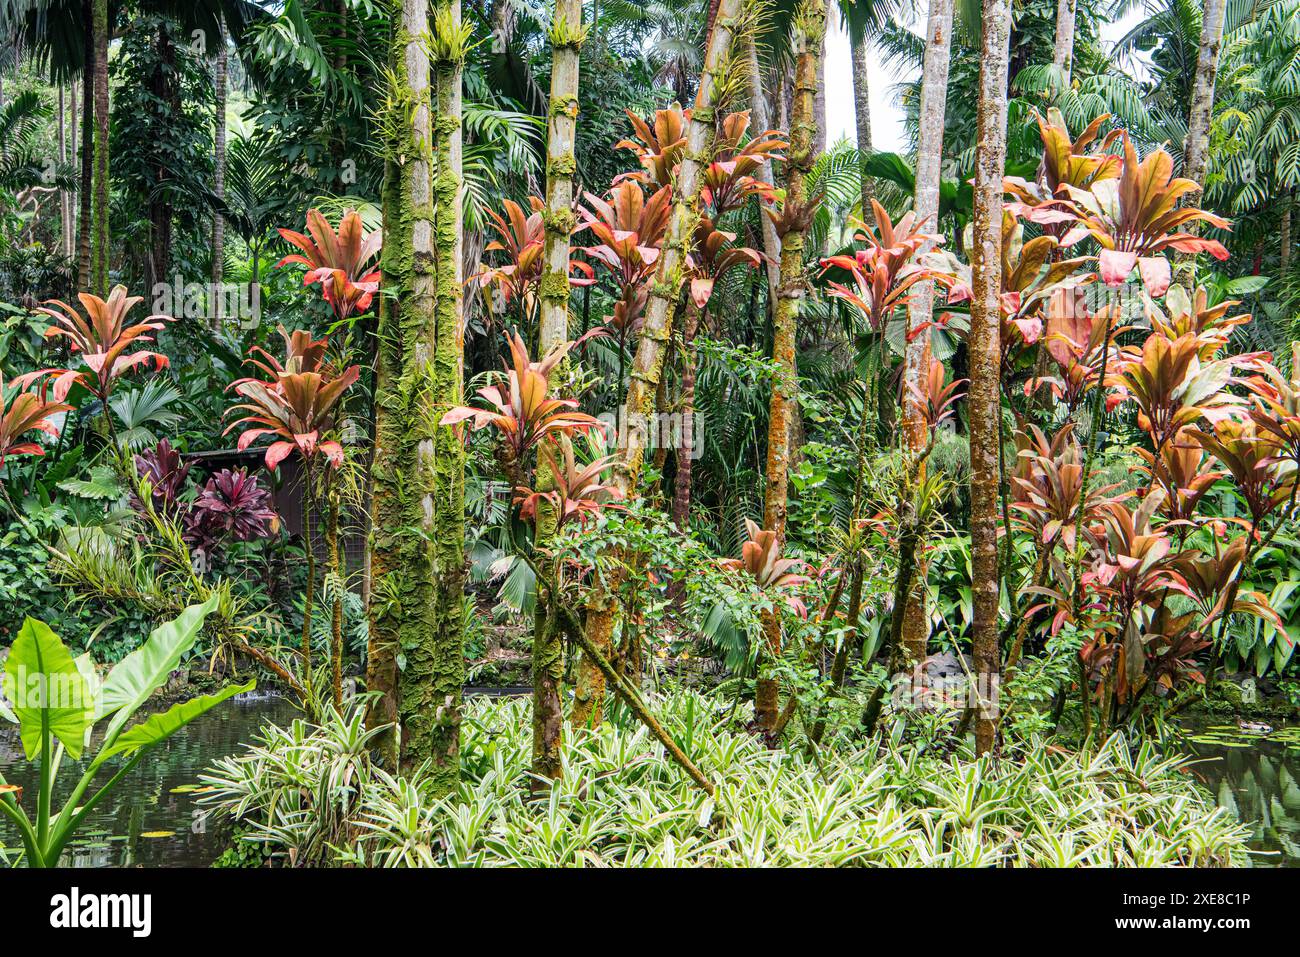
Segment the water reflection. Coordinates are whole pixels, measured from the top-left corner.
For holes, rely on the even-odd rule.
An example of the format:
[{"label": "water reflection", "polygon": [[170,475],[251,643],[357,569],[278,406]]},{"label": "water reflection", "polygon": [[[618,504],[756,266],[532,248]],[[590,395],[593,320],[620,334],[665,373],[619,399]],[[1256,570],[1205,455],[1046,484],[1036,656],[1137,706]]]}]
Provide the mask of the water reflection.
[{"label": "water reflection", "polygon": [[[198,774],[215,760],[240,750],[241,744],[252,741],[259,727],[267,721],[286,722],[298,713],[285,699],[265,697],[227,702],[204,715],[150,752],[132,772],[93,810],[59,861],[65,867],[159,867],[208,866],[230,844],[229,822],[199,814],[197,800],[188,790],[196,785]],[[24,761],[18,735],[8,725],[0,733],[0,768],[9,782],[24,786],[24,805],[35,802],[36,782],[33,766]],[[53,801],[56,811],[67,797],[85,762],[77,763],[77,772],[66,759]],[[22,848],[17,832],[7,819],[0,817],[0,842],[12,860]],[[112,774],[101,772],[101,782]]]},{"label": "water reflection", "polygon": [[1300,728],[1281,729],[1267,734],[1242,730],[1229,725],[1212,724],[1192,729],[1186,747],[1199,758],[1207,759],[1192,766],[1192,771],[1209,789],[1218,804],[1252,827],[1249,846],[1258,853],[1251,856],[1257,866],[1300,866],[1300,749]]}]

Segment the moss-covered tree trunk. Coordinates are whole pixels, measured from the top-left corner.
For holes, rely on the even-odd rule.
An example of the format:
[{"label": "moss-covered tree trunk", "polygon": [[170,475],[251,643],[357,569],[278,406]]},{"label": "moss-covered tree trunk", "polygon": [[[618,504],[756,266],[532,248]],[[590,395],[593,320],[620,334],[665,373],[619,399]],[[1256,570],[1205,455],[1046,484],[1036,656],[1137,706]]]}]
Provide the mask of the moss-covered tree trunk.
[{"label": "moss-covered tree trunk", "polygon": [[[674,184],[674,201],[647,304],[641,333],[633,363],[625,405],[628,424],[626,445],[619,451],[613,483],[626,497],[636,489],[653,416],[655,398],[679,294],[685,276],[686,260],[698,221],[701,175],[710,159],[715,133],[715,108],[733,42],[741,22],[742,0],[721,0],[708,41],[687,135],[687,139]],[[587,603],[586,642],[608,658],[611,645],[617,607],[618,572],[610,569],[594,585]],[[586,705],[593,710],[603,707],[603,689]]]},{"label": "moss-covered tree trunk", "polygon": [[[763,528],[776,532],[778,541],[784,542],[787,516],[791,418],[795,411],[798,387],[795,354],[797,323],[807,287],[803,260],[807,229],[797,225],[786,232],[781,241],[781,277],[774,317],[773,358],[779,369],[770,401]],[[816,157],[815,146],[818,137],[815,108],[818,68],[826,27],[825,0],[803,0],[794,20],[796,58],[785,198],[786,210],[802,208],[808,201],[806,181]],[[775,726],[779,711],[778,684],[774,675],[760,673],[755,692],[755,722],[761,730],[769,731]],[[760,669],[769,668],[781,652],[781,627],[779,615],[774,610],[764,615],[764,648],[760,657]]]},{"label": "moss-covered tree trunk", "polygon": [[420,431],[416,475],[423,496],[421,509],[431,546],[431,628],[415,657],[408,657],[408,673],[403,684],[402,708],[407,758],[415,760],[431,759],[437,790],[449,791],[458,780],[460,710],[465,671],[463,648],[464,616],[464,483],[465,453],[461,439],[451,427],[437,425],[446,410],[463,402],[463,358],[462,71],[468,47],[468,27],[461,22],[460,0],[442,0],[436,7],[434,30],[434,156],[433,175],[436,287],[434,322],[427,332],[427,382],[421,391],[427,404]]},{"label": "moss-covered tree trunk", "polygon": [[[930,0],[920,100],[918,146],[913,208],[927,231],[937,232],[944,130],[954,4],[952,0]],[[902,394],[904,443],[908,452],[916,456],[925,450],[928,440],[928,429],[924,406],[916,400],[912,387],[920,387],[932,363],[929,330],[919,335],[910,335],[905,349]],[[922,586],[909,589],[903,619],[901,649],[907,661],[913,663],[925,658],[930,627],[926,604],[924,555],[919,553],[917,578]],[[926,281],[913,287],[908,308],[909,334],[931,320],[934,297],[934,282]]]},{"label": "moss-covered tree trunk", "polygon": [[[218,46],[214,67],[215,106],[214,111],[214,163],[213,192],[218,200],[224,202],[224,189],[226,158],[226,106],[228,71],[228,45],[225,24],[223,19],[217,40]],[[211,275],[213,283],[221,283],[224,273],[224,237],[225,223],[224,216],[218,211],[213,213],[212,232],[212,256]]]},{"label": "moss-covered tree trunk", "polygon": [[992,710],[996,705],[1000,630],[999,626],[998,515],[1000,424],[1000,318],[1002,209],[1007,120],[1007,82],[1010,12],[1010,0],[983,0],[983,30],[973,208],[971,327],[968,340],[970,369],[969,412],[973,605],[972,642],[974,679],[982,700],[976,718],[976,752],[981,755],[993,749],[996,723]]},{"label": "moss-covered tree trunk", "polygon": [[[573,209],[575,168],[576,125],[579,108],[580,49],[584,38],[581,0],[557,0],[549,36],[552,50],[551,90],[548,111],[545,230],[542,276],[540,282],[540,355],[569,340],[569,275],[570,237],[576,224]],[[539,593],[534,623],[533,661],[533,772],[549,779],[559,778],[562,722],[560,691],[564,668],[562,633],[555,623],[549,597]],[[597,668],[585,659],[579,664],[579,697],[575,705],[574,723],[599,724],[601,712],[592,712],[585,706],[591,699],[590,686],[603,680]],[[536,539],[540,545],[553,534],[557,516],[548,502],[538,508]],[[542,492],[553,488],[552,476],[538,473],[534,486]]]},{"label": "moss-covered tree trunk", "polygon": [[[853,89],[855,112],[855,127],[857,147],[864,163],[873,152],[868,59],[869,45],[868,37],[865,30],[857,36],[850,35]],[[874,197],[873,179],[864,172],[861,176],[860,191],[861,219],[868,223],[873,223],[871,201]]]},{"label": "moss-covered tree trunk", "polygon": [[[403,764],[433,759],[435,787],[445,793],[454,787],[458,774],[459,703],[463,678],[463,449],[451,429],[436,425],[446,407],[460,402],[462,383],[460,252],[460,74],[465,42],[456,5],[441,4],[432,33],[427,0],[395,0],[389,66],[393,82],[385,107],[389,117],[384,194],[385,241],[382,257],[384,288],[378,319],[373,517],[369,547],[372,578],[367,688],[381,694],[368,715],[372,726],[401,720]],[[432,100],[431,69],[436,72],[437,114]]]},{"label": "moss-covered tree trunk", "polygon": [[92,158],[91,254],[88,290],[103,298],[108,296],[109,246],[109,119],[108,50],[110,36],[110,26],[107,0],[92,0],[93,61],[91,65],[94,87],[93,106],[94,112]]}]

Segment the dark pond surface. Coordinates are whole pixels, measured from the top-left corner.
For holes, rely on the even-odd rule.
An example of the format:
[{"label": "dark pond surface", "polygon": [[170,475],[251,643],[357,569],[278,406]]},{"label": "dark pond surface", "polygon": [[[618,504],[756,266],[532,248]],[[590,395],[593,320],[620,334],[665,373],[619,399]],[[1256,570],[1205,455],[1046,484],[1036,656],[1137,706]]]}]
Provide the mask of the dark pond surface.
[{"label": "dark pond surface", "polygon": [[1187,749],[1201,760],[1192,766],[1192,771],[1214,795],[1217,803],[1251,826],[1250,844],[1256,866],[1300,867],[1300,726],[1280,726],[1266,731],[1267,724],[1253,729],[1222,721],[1207,721],[1188,727]]},{"label": "dark pond surface", "polygon": [[[75,867],[168,867],[209,865],[230,843],[228,822],[195,814],[198,807],[195,795],[174,790],[195,787],[198,774],[215,760],[239,751],[241,744],[251,742],[260,726],[268,721],[288,722],[299,712],[285,699],[262,697],[245,700],[231,700],[202,716],[152,751],[93,811],[64,854],[60,864]],[[0,768],[8,782],[24,786],[24,806],[34,805],[36,780],[23,756],[17,736],[7,724],[0,734]],[[60,809],[79,774],[65,758],[53,806]],[[21,848],[19,836],[9,820],[0,817],[0,843],[12,859]],[[102,772],[97,781],[110,777]]]}]

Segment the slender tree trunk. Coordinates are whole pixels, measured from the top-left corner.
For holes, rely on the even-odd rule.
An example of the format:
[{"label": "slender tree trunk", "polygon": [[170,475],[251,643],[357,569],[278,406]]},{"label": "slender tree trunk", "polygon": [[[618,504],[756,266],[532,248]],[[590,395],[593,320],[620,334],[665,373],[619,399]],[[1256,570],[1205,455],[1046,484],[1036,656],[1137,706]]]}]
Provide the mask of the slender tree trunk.
[{"label": "slender tree trunk", "polygon": [[[460,65],[438,63],[438,116],[433,115],[429,34],[433,26],[427,0],[401,0],[392,27],[388,64],[393,83],[384,193],[385,239],[381,262],[385,291],[379,315],[373,514],[370,538],[372,585],[367,687],[381,695],[368,716],[373,727],[400,719],[402,726],[402,763],[410,765],[432,756],[435,787],[446,794],[457,779],[456,728],[463,663],[460,659],[461,533],[454,528],[459,503],[456,479],[463,462],[460,443],[436,424],[443,408],[458,396],[458,257],[449,254],[459,243],[458,215],[453,202],[459,194],[456,157],[459,135],[458,84],[450,84]],[[435,137],[438,163],[437,202],[435,198]],[[455,619],[454,638],[446,634],[451,617]],[[440,289],[444,272],[450,289]]]},{"label": "slender tree trunk", "polygon": [[[919,220],[928,231],[937,232],[947,88],[950,61],[954,0],[930,0],[919,112],[920,118],[913,207]],[[922,454],[928,442],[928,429],[924,408],[915,398],[913,387],[920,387],[931,365],[930,333],[928,329],[918,335],[912,335],[933,317],[934,283],[926,280],[913,288],[908,308],[909,340],[905,346],[902,399],[903,407],[903,433],[906,450],[913,455]],[[920,661],[926,656],[929,630],[925,587],[909,589],[903,620],[901,650],[910,665]],[[921,547],[917,556],[917,577],[924,585],[927,565]],[[923,462],[918,480],[923,480],[925,466]]]},{"label": "slender tree trunk", "polygon": [[[857,148],[864,162],[874,151],[872,140],[869,72],[868,61],[869,41],[865,35],[851,43],[852,73],[855,109]],[[874,188],[871,177],[863,169],[860,188],[861,218],[868,224],[874,223],[871,201],[874,197]]]},{"label": "slender tree trunk", "polygon": [[[226,116],[228,45],[225,26],[223,21],[218,39],[219,46],[215,60],[214,79],[215,96],[214,123],[214,170],[213,191],[218,200],[224,202],[225,196],[224,190],[226,158]],[[224,216],[219,210],[214,212],[212,226],[212,263],[211,276],[213,284],[222,282],[224,271],[224,237],[225,223]]]},{"label": "slender tree trunk", "polygon": [[971,328],[969,336],[970,389],[969,402],[972,567],[974,591],[972,633],[974,679],[983,699],[976,718],[976,754],[988,753],[994,746],[997,672],[999,667],[999,587],[997,529],[998,524],[1000,388],[1000,313],[1003,180],[1006,148],[1007,102],[1006,83],[1011,12],[1009,0],[983,0],[983,28],[973,211]]},{"label": "slender tree trunk", "polygon": [[342,592],[344,586],[338,539],[340,515],[340,500],[337,488],[332,488],[329,495],[329,513],[326,534],[326,543],[329,556],[333,592],[331,626],[332,699],[337,710],[342,714],[342,670],[343,648],[342,627],[343,611]]},{"label": "slender tree trunk", "polygon": [[1053,61],[1053,65],[1062,71],[1068,88],[1072,72],[1077,0],[1058,0]]},{"label": "slender tree trunk", "polygon": [[[167,281],[170,277],[172,206],[165,184],[172,178],[168,158],[160,152],[153,159],[156,192],[151,196],[148,206],[151,241],[151,256],[146,265],[146,289],[151,290],[156,283]],[[160,24],[157,40],[157,64],[153,82],[153,92],[166,107],[168,116],[175,116],[179,109],[175,51],[168,21],[163,20]]]},{"label": "slender tree trunk", "polygon": [[[66,131],[67,109],[65,87],[61,82],[58,87],[57,104],[57,144],[60,168],[67,164],[67,135]],[[60,221],[60,250],[66,256],[71,256],[71,215],[70,198],[66,189],[59,188]]]},{"label": "slender tree trunk", "polygon": [[1205,0],[1203,11],[1200,41],[1189,111],[1183,175],[1203,187],[1208,157],[1208,143],[1220,49],[1223,35],[1227,0]]},{"label": "slender tree trunk", "polygon": [[312,622],[314,611],[316,568],[316,559],[313,535],[313,514],[315,507],[315,485],[310,460],[303,457],[301,463],[303,482],[302,506],[303,510],[303,532],[305,555],[307,563],[301,643],[304,666],[304,681],[309,688],[312,683]]},{"label": "slender tree trunk", "polygon": [[676,453],[676,469],[672,518],[679,531],[688,534],[692,473],[692,449],[694,442],[693,423],[696,376],[696,361],[694,341],[700,322],[700,310],[692,304],[688,306],[682,337],[681,399],[680,403],[681,437]]},{"label": "slender tree trunk", "polygon": [[[570,238],[576,223],[573,207],[576,166],[576,123],[579,112],[580,51],[586,32],[582,26],[582,0],[556,0],[551,36],[552,64],[547,146],[545,235],[541,284],[539,356],[569,339],[569,272]],[[554,619],[554,612],[540,594],[534,618],[533,676],[534,688],[534,773],[553,779],[559,777],[562,726],[560,688],[564,667],[562,633]],[[591,706],[603,700],[604,676],[586,654],[578,662],[573,718],[575,725],[600,725],[603,708]],[[539,507],[536,536],[540,544],[555,530],[555,510],[547,503]],[[552,490],[554,477],[540,469],[535,481],[538,491]]]},{"label": "slender tree trunk", "polygon": [[[77,287],[79,291],[90,291],[92,286],[92,204],[94,189],[94,163],[93,150],[94,134],[95,46],[93,30],[86,30],[82,76],[82,112],[80,154],[81,176],[78,196],[79,202]],[[82,11],[84,22],[90,23],[92,19],[93,0],[82,0]]]},{"label": "slender tree trunk", "polygon": [[[750,97],[751,117],[755,131],[762,132],[772,127],[767,95],[763,87],[763,74],[757,54],[757,47],[752,36],[746,36],[744,40],[750,83]],[[765,264],[768,283],[767,287],[769,310],[773,307],[780,281],[780,241],[775,225],[767,215],[761,215],[763,249],[767,259]],[[773,185],[773,175],[770,163],[761,163],[755,172],[755,177],[767,185]]]},{"label": "slender tree trunk", "polygon": [[[781,281],[774,319],[773,358],[780,371],[772,392],[769,417],[764,515],[764,528],[775,532],[779,543],[785,540],[788,494],[788,471],[790,462],[789,421],[796,408],[798,387],[795,354],[797,324],[806,289],[803,259],[807,231],[795,227],[782,236]],[[802,208],[809,200],[805,181],[814,163],[817,138],[815,111],[818,69],[825,37],[826,11],[824,0],[803,0],[796,18],[796,59],[785,202],[787,209]],[[775,726],[779,709],[779,692],[775,676],[759,674],[755,696],[755,721],[760,730],[769,731]],[[764,616],[765,647],[760,657],[766,659],[768,668],[781,653],[781,630],[779,614],[771,612]]]},{"label": "slender tree trunk", "polygon": [[[643,325],[632,367],[625,406],[628,422],[627,441],[616,464],[613,484],[626,497],[637,488],[648,431],[633,427],[639,421],[649,422],[654,412],[654,399],[662,369],[664,348],[670,340],[674,309],[685,277],[686,263],[699,214],[700,177],[713,150],[715,97],[719,87],[719,71],[725,66],[743,0],[722,0],[708,41],[687,136],[674,187],[673,205],[644,315]],[[608,658],[617,608],[617,572],[610,571],[608,580],[597,581],[587,601],[586,642]],[[603,705],[595,700],[590,705],[593,710]]]},{"label": "slender tree trunk", "polygon": [[1294,195],[1294,189],[1289,189],[1283,199],[1283,207],[1280,234],[1280,255],[1279,276],[1284,279],[1289,274],[1291,265],[1293,240],[1292,233],[1292,219],[1295,202]]},{"label": "slender tree trunk", "polygon": [[[74,81],[69,83],[70,112],[69,121],[69,137],[70,143],[67,157],[69,164],[80,164],[80,142],[79,138],[80,128],[80,118],[78,96],[78,85]],[[69,220],[66,253],[70,260],[76,258],[78,254],[79,221],[78,208],[81,203],[81,189],[79,188],[77,206],[73,205],[71,197],[69,197]],[[78,179],[79,187],[84,183]]]},{"label": "slender tree trunk", "polygon": [[436,425],[447,410],[463,402],[463,279],[462,77],[469,36],[462,28],[460,0],[439,0],[435,21],[434,97],[435,101],[433,196],[435,205],[434,240],[436,302],[433,326],[428,330],[427,403],[417,454],[417,480],[423,494],[421,507],[431,543],[431,629],[417,655],[407,655],[407,681],[402,688],[403,722],[408,759],[432,759],[435,789],[446,794],[459,781],[459,735],[461,698],[465,674],[463,650],[464,610],[464,447],[453,427]]},{"label": "slender tree trunk", "polygon": [[109,243],[109,119],[108,52],[110,36],[108,0],[92,0],[94,128],[93,133],[91,242],[88,290],[103,298],[107,298],[110,248]]}]

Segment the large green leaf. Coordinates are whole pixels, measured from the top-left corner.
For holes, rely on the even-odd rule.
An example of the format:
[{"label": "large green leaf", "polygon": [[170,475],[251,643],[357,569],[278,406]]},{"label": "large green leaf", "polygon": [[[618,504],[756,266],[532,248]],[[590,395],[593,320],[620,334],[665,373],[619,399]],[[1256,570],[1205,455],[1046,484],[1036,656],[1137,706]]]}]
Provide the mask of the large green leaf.
[{"label": "large green leaf", "polygon": [[142,646],[121,660],[111,671],[103,684],[100,709],[97,718],[115,715],[106,732],[106,740],[111,741],[130,718],[158,688],[166,682],[170,673],[178,667],[182,657],[195,643],[204,620],[216,607],[218,597],[215,593],[204,604],[189,606],[175,619],[156,628]]},{"label": "large green leaf", "polygon": [[73,758],[79,757],[82,750],[91,699],[82,674],[64,643],[44,622],[27,617],[13,644],[5,666],[6,695],[20,726],[20,735],[27,760],[33,760],[43,747],[43,724],[53,736],[60,740]]},{"label": "large green leaf", "polygon": [[175,705],[167,711],[150,716],[140,723],[123,732],[112,746],[99,753],[92,764],[92,769],[100,765],[109,758],[121,754],[128,755],[157,744],[166,739],[193,720],[234,695],[253,690],[256,685],[256,680],[250,680],[247,684],[240,686],[230,686],[214,694],[200,696]]}]

